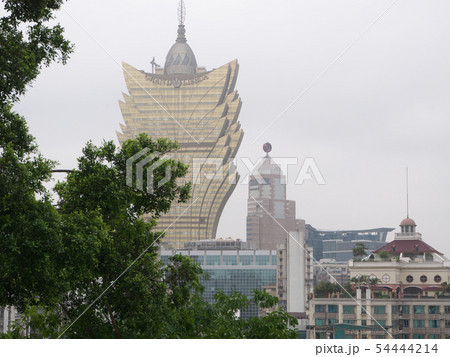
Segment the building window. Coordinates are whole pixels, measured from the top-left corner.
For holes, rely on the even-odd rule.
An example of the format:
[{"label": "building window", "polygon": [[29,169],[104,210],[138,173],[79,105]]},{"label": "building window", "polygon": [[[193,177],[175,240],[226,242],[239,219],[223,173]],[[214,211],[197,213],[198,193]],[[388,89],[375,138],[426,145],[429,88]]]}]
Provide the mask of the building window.
[{"label": "building window", "polygon": [[338,313],[338,305],[328,305],[328,313]]},{"label": "building window", "polygon": [[354,312],[355,306],[351,305],[343,305],[343,313],[346,314],[354,314]]},{"label": "building window", "polygon": [[237,256],[231,256],[225,255],[222,257],[223,261],[223,265],[237,265]]},{"label": "building window", "polygon": [[239,257],[239,265],[253,265],[253,255],[242,255],[240,256]]},{"label": "building window", "polygon": [[220,265],[220,256],[216,255],[217,256],[208,256],[207,254],[206,259],[206,265]]},{"label": "building window", "polygon": [[406,277],[406,281],[409,283],[413,282],[414,279],[412,275],[409,275]]},{"label": "building window", "polygon": [[402,305],[404,306],[400,306],[400,310],[398,310],[404,314],[409,314],[410,312],[410,306],[408,305]]},{"label": "building window", "polygon": [[374,314],[384,314],[386,313],[384,304],[383,306],[374,306]]},{"label": "building window", "polygon": [[318,313],[324,313],[325,311],[325,306],[327,305],[315,305],[315,312]]},{"label": "building window", "polygon": [[425,320],[419,319],[421,320],[414,320],[413,323],[413,327],[416,328],[424,328],[425,326]]},{"label": "building window", "polygon": [[439,339],[441,338],[440,334],[429,334],[428,337],[430,339]]},{"label": "building window", "polygon": [[434,278],[434,280],[436,283],[440,283],[441,281],[442,280],[440,275],[436,275]]},{"label": "building window", "polygon": [[361,323],[362,326],[367,326],[367,321],[366,320],[362,320]]},{"label": "building window", "polygon": [[431,314],[439,314],[440,312],[440,307],[438,306],[429,306],[428,309],[428,313]]},{"label": "building window", "polygon": [[315,325],[317,326],[321,326],[325,325],[325,319],[315,319]]},{"label": "building window", "polygon": [[328,319],[328,325],[332,325],[338,323],[338,320],[336,319]]},{"label": "building window", "polygon": [[445,320],[445,328],[450,328],[450,320]]},{"label": "building window", "polygon": [[425,334],[413,334],[413,339],[425,339]]},{"label": "building window", "polygon": [[437,328],[441,327],[439,325],[439,320],[429,320],[429,327],[432,328]]},{"label": "building window", "polygon": [[426,283],[427,281],[427,276],[426,275],[422,275],[420,278],[420,280],[422,283]]},{"label": "building window", "polygon": [[410,323],[409,319],[404,319],[400,320],[399,324],[404,328],[408,328],[410,327]]},{"label": "building window", "polygon": [[393,305],[392,308],[392,312],[393,316],[395,313],[396,315],[398,311],[398,307]]},{"label": "building window", "polygon": [[414,312],[414,314],[423,314],[425,313],[425,309],[423,308],[426,306],[420,305],[415,305],[413,306]]},{"label": "building window", "polygon": [[376,322],[374,322],[374,325],[377,326],[381,325],[382,326],[386,326],[386,320],[376,320]]},{"label": "building window", "polygon": [[444,307],[445,313],[450,313],[450,306],[446,306]]},{"label": "building window", "polygon": [[267,255],[262,255],[260,256],[256,255],[256,265],[270,265],[269,260],[269,256]]},{"label": "building window", "polygon": [[355,324],[355,320],[343,320],[343,323],[350,324]]}]

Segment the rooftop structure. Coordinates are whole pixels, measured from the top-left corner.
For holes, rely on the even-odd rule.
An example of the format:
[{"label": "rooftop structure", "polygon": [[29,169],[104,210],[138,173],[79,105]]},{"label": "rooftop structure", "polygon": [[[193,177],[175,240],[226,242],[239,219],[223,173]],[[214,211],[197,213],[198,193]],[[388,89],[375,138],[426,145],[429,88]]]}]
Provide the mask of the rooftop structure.
[{"label": "rooftop structure", "polygon": [[434,296],[437,292],[442,290],[442,282],[450,283],[450,261],[441,253],[423,241],[420,233],[416,232],[416,223],[408,217],[400,223],[401,232],[395,234],[395,239],[382,247],[376,250],[361,261],[350,261],[349,266],[351,278],[365,275],[379,279],[379,283],[372,289],[389,291],[401,297]]}]

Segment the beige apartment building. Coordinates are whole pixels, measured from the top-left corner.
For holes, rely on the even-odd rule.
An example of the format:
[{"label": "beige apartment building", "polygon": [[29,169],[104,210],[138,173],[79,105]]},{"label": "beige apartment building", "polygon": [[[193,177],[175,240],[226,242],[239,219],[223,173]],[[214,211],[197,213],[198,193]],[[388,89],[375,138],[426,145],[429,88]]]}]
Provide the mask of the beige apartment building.
[{"label": "beige apartment building", "polygon": [[313,298],[309,300],[309,333],[311,338],[408,338],[427,339],[450,338],[450,295],[444,291],[444,283],[450,283],[450,262],[444,255],[423,241],[420,233],[416,232],[416,223],[408,217],[400,223],[401,232],[395,234],[395,239],[360,261],[349,260],[349,272],[356,291],[355,297],[344,297],[341,293],[327,298]]}]

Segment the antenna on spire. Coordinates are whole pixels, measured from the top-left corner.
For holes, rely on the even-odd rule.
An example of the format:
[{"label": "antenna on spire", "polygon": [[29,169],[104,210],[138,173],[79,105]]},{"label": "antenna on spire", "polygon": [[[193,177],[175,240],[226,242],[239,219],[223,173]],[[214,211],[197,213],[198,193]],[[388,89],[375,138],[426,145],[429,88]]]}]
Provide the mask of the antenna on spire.
[{"label": "antenna on spire", "polygon": [[178,8],[178,15],[179,25],[184,25],[186,13],[186,10],[185,5],[183,0],[180,0]]},{"label": "antenna on spire", "polygon": [[408,167],[406,167],[406,196],[407,212],[407,218],[409,218],[409,184],[408,171]]}]

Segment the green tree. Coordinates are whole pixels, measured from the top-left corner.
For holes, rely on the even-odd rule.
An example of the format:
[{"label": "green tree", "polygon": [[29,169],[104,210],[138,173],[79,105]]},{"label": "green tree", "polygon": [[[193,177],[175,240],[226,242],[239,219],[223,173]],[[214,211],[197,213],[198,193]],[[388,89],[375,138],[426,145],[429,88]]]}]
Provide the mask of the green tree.
[{"label": "green tree", "polygon": [[[58,24],[50,27],[49,23],[54,17],[54,12],[59,9],[64,0],[35,0],[31,1],[3,0],[3,5],[8,15],[0,18],[0,46],[1,50],[0,61],[0,101],[3,105],[17,101],[20,95],[24,94],[28,85],[37,77],[43,66],[47,66],[55,60],[65,63],[73,49],[72,45],[63,36],[64,29]],[[7,110],[9,108],[1,108]]]},{"label": "green tree", "polygon": [[389,258],[389,253],[386,251],[382,251],[379,253],[379,257],[384,260],[390,259]]},{"label": "green tree", "polygon": [[[185,202],[189,197],[190,184],[177,185],[177,180],[185,176],[188,167],[180,162],[170,159],[164,160],[160,157],[177,149],[177,145],[165,139],[158,139],[154,141],[143,133],[134,140],[127,140],[120,149],[112,142],[106,142],[99,148],[90,143],[83,149],[83,156],[78,159],[78,168],[68,175],[66,181],[58,183],[55,188],[60,197],[59,212],[61,216],[99,212],[108,232],[106,239],[98,241],[99,247],[96,257],[99,264],[91,268],[89,278],[78,285],[76,290],[68,294],[62,305],[68,323],[78,316],[109,286],[108,292],[68,331],[69,336],[78,337],[157,337],[158,329],[163,334],[163,328],[155,329],[161,322],[150,324],[144,322],[148,319],[160,319],[168,316],[167,312],[159,311],[169,304],[176,308],[185,303],[183,286],[187,289],[198,288],[199,269],[179,260],[174,261],[181,272],[176,279],[170,279],[176,274],[173,266],[163,269],[157,258],[158,244],[163,234],[154,230],[159,216],[170,209],[172,202]],[[157,163],[161,165],[153,172],[155,189],[150,193],[128,186],[126,180],[126,162],[128,158],[144,150],[148,150],[146,156],[153,159],[144,168]],[[170,180],[158,189],[158,183],[165,175],[167,168],[171,171]],[[98,327],[94,330],[86,327],[93,324]],[[165,304],[166,295],[173,299]],[[145,178],[142,186],[147,187]],[[141,217],[146,214],[147,220]],[[134,183],[136,178],[134,171]]]},{"label": "green tree", "polygon": [[[41,157],[34,139],[29,132],[25,119],[12,110],[13,105],[25,91],[27,86],[34,80],[43,66],[47,66],[53,61],[58,60],[65,62],[72,49],[70,44],[63,36],[63,29],[58,25],[51,27],[47,25],[53,16],[53,12],[59,8],[63,1],[24,1],[4,0],[3,5],[7,15],[0,19],[0,199],[0,305],[14,304],[21,309],[40,296],[41,302],[55,301],[66,283],[58,276],[59,272],[58,261],[50,258],[61,252],[63,240],[66,233],[62,230],[68,222],[61,222],[44,185],[50,178],[55,162]],[[93,231],[102,228],[90,226]],[[83,222],[89,218],[79,217]]]},{"label": "green tree", "polygon": [[327,281],[322,281],[314,287],[314,292],[316,297],[328,297],[328,294],[332,294],[343,291],[340,285]]},{"label": "green tree", "polygon": [[245,338],[252,339],[297,338],[297,333],[294,328],[298,325],[298,320],[287,313],[280,307],[262,317],[251,317],[247,319],[241,319],[237,318],[238,313],[248,308],[250,304],[254,304],[260,308],[273,308],[278,302],[278,298],[272,296],[265,292],[254,290],[252,298],[248,298],[237,292],[227,295],[220,291],[215,296],[215,303],[212,311],[213,315],[209,325],[205,330],[205,338]]},{"label": "green tree", "polygon": [[352,251],[353,255],[355,259],[359,260],[366,255],[367,248],[366,247],[363,242],[357,242],[355,246]]}]

